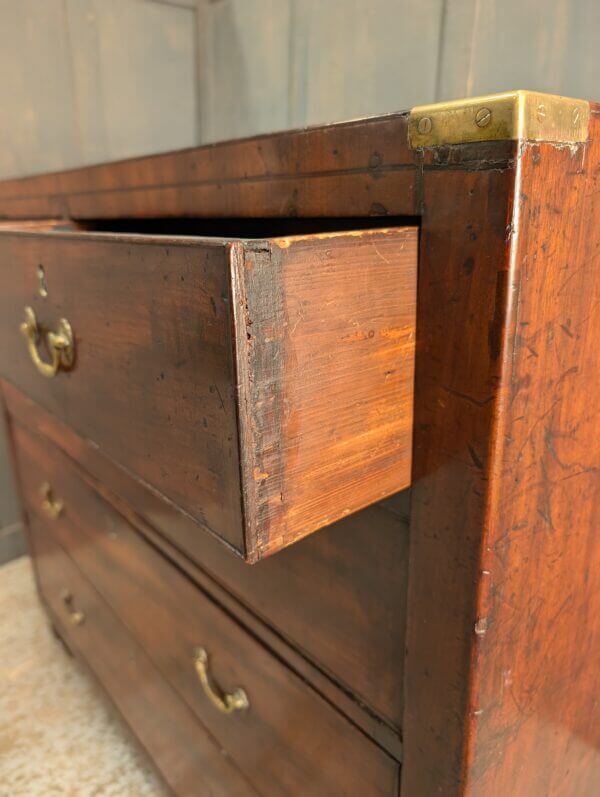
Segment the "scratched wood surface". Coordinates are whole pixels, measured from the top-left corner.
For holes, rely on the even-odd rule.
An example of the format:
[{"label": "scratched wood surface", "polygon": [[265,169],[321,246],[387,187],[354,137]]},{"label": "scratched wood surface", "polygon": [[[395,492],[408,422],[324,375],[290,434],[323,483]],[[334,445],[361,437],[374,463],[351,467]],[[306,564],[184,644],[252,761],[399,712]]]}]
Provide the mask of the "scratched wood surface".
[{"label": "scratched wood surface", "polygon": [[598,343],[600,336],[600,245],[599,224],[600,110],[596,107],[590,124],[590,144],[572,149],[530,144],[522,152],[520,182],[516,187],[507,276],[515,301],[507,302],[501,349],[502,374],[497,399],[498,418],[487,461],[490,480],[489,519],[484,530],[481,560],[482,576],[477,598],[471,708],[473,712],[468,785],[472,794],[533,793],[572,795],[594,794],[600,790],[600,483],[600,437]]},{"label": "scratched wood surface", "polygon": [[[593,110],[589,142],[574,148],[528,144],[496,161],[477,147],[462,147],[425,157],[416,372],[415,431],[410,550],[403,786],[404,794],[556,794],[573,796],[596,793],[600,787],[599,725],[600,595],[598,404],[598,296],[597,173],[600,153],[598,111]],[[460,161],[478,155],[488,170],[461,171]],[[436,572],[435,591],[425,580]]]}]

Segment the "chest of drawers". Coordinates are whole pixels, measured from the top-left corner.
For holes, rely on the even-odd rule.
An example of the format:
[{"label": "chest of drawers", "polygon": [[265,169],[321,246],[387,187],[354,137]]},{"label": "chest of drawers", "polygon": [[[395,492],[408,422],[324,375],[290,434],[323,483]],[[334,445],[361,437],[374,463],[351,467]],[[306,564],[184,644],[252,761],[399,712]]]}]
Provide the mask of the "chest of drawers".
[{"label": "chest of drawers", "polygon": [[40,596],[59,635],[95,676],[177,795],[421,795],[591,794],[600,787],[600,574],[597,379],[599,217],[600,112],[590,103],[518,92],[376,118],[0,183],[0,306],[2,395]]}]

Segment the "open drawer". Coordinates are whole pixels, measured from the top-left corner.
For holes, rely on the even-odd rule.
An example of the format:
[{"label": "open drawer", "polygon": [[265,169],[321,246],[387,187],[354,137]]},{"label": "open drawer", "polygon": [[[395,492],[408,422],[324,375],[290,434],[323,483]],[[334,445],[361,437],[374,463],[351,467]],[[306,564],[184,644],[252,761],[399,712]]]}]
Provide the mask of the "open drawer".
[{"label": "open drawer", "polygon": [[257,239],[125,234],[6,227],[0,228],[1,329],[0,374],[99,448],[121,466],[252,562],[342,517],[406,487],[410,481],[417,247],[416,226]]}]

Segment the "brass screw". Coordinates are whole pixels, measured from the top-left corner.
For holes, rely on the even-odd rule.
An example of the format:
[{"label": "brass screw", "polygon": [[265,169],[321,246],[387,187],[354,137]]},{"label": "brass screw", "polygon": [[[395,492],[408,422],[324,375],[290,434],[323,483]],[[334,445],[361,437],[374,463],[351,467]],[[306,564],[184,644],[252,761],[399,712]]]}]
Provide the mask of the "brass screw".
[{"label": "brass screw", "polygon": [[432,129],[432,121],[430,117],[425,116],[420,119],[418,123],[418,132],[423,135],[429,134]]},{"label": "brass screw", "polygon": [[537,113],[538,119],[541,123],[546,117],[546,109],[544,105],[540,104],[537,109]]},{"label": "brass screw", "polygon": [[486,127],[490,123],[491,119],[492,113],[490,109],[486,107],[481,107],[477,112],[475,116],[475,124],[481,128]]}]

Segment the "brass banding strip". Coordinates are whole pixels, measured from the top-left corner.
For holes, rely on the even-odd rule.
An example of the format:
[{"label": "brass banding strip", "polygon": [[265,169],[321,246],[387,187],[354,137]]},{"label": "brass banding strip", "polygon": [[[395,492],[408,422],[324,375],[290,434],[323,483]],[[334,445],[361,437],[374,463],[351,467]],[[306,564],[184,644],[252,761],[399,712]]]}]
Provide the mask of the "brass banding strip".
[{"label": "brass banding strip", "polygon": [[418,148],[483,141],[504,140],[520,140],[541,141],[570,144],[587,141],[590,111],[589,102],[565,97],[520,90],[511,92],[414,107],[410,113],[409,122],[409,139],[411,147]]}]

